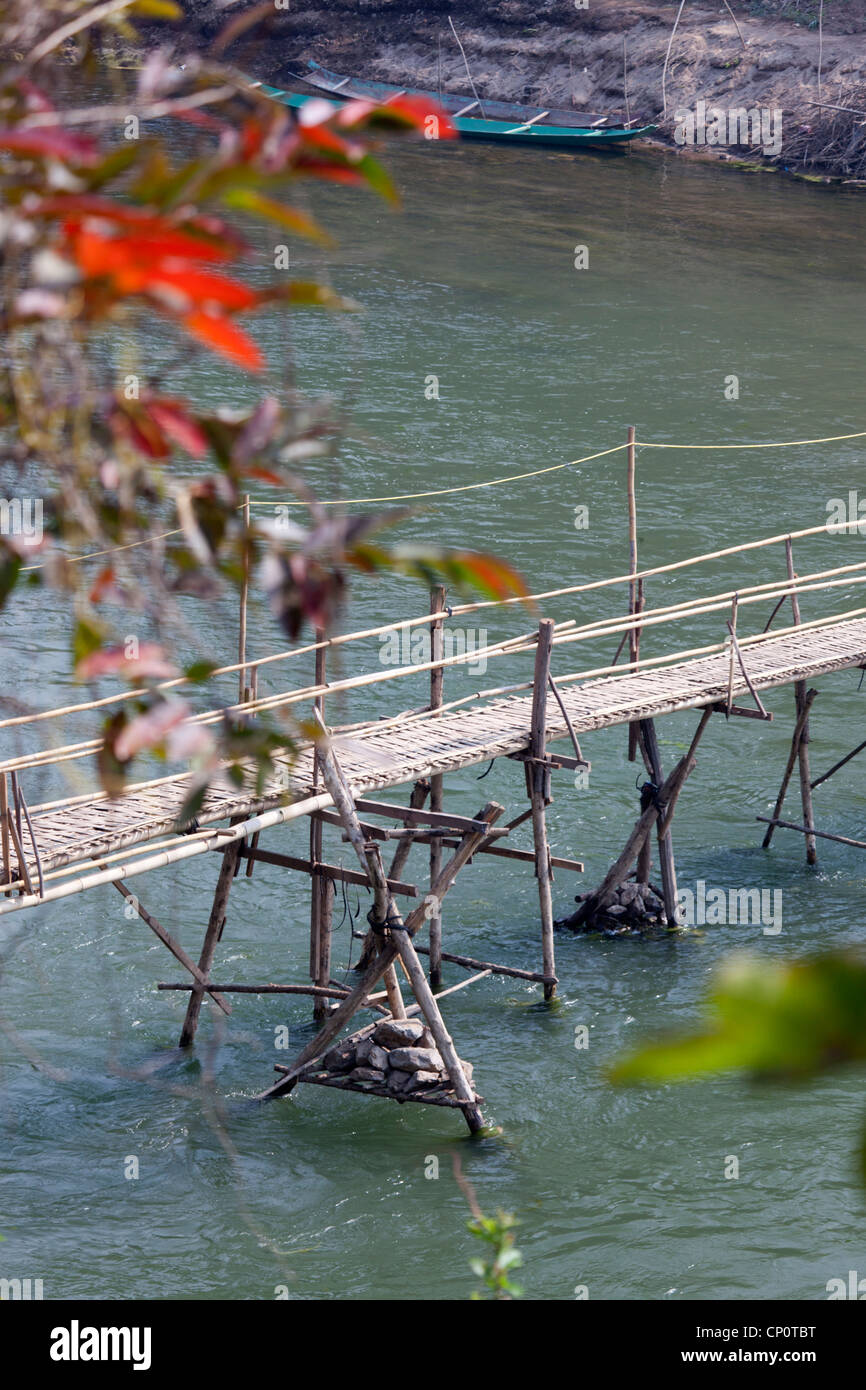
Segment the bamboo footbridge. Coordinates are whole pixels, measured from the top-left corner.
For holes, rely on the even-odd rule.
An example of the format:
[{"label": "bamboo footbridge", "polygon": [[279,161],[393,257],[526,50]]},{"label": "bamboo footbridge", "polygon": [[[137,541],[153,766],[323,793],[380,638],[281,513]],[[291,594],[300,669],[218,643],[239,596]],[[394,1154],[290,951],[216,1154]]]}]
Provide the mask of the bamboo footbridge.
[{"label": "bamboo footbridge", "polygon": [[[633,446],[629,452],[630,567],[627,573],[534,596],[534,604],[617,585],[628,588],[627,612],[589,622],[540,620],[532,630],[471,652],[444,656],[446,624],[470,612],[528,602],[509,598],[446,608],[444,589],[434,589],[429,611],[404,623],[430,634],[430,660],[329,682],[325,677],[328,650],[392,631],[395,625],[332,637],[255,660],[246,657],[244,593],[238,662],[215,674],[238,673],[238,703],[193,715],[191,722],[250,721],[267,712],[300,713],[319,722],[321,735],[277,756],[265,785],[212,780],[193,822],[181,823],[193,781],[188,771],[132,785],[116,800],[99,791],[30,806],[23,790],[29,771],[95,757],[98,738],[6,758],[0,765],[0,916],[113,884],[188,973],[189,981],[158,986],[190,994],[180,1045],[193,1043],[204,998],[229,1015],[231,994],[311,995],[319,1032],[259,1099],[287,1095],[299,1082],[460,1110],[473,1133],[483,1128],[482,1101],[445,1025],[439,1002],[457,990],[500,973],[538,985],[548,1000],[555,994],[553,872],[582,872],[580,861],[551,854],[545,819],[554,772],[589,773],[579,738],[610,726],[628,726],[630,760],[642,759],[647,771],[637,821],[600,887],[585,895],[568,925],[590,924],[629,877],[647,885],[655,837],[666,923],[672,931],[680,925],[670,821],[710,717],[770,720],[760,693],[787,684],[794,688],[793,738],[774,813],[766,819],[765,847],[780,826],[803,834],[810,864],[821,837],[866,849],[866,844],[816,829],[811,792],[866,746],[864,742],[813,782],[809,765],[809,717],[816,692],[807,683],[835,672],[866,667],[866,605],[803,621],[800,598],[866,583],[866,559],[798,576],[794,566],[794,540],[852,529],[839,522],[770,537],[640,571],[637,566]],[[226,921],[231,884],[245,862],[248,877],[258,861],[309,876],[311,884],[309,984],[216,984],[212,970]],[[539,886],[542,968],[532,971],[446,952],[442,940],[442,902],[461,869],[481,853],[532,866]],[[211,851],[221,854],[215,897],[197,962],[131,892],[126,880]],[[786,569],[782,578],[650,609],[644,591],[651,577],[774,546],[783,548]],[[443,805],[445,776],[499,757],[522,764],[528,807],[502,826],[503,806],[488,801],[474,816],[454,814]],[[364,723],[328,729],[323,711],[334,693],[429,675],[429,704]],[[330,947],[336,883],[366,887],[373,899],[355,985],[335,981]],[[445,671],[472,660],[518,659],[532,657],[523,680],[443,701]],[[726,631],[708,645],[641,656],[641,642],[653,628],[706,616]],[[662,769],[654,720],[689,709],[701,715],[688,752],[666,775]],[[305,654],[315,656],[315,681],[258,697],[258,670]],[[620,646],[606,666],[555,673],[553,659],[576,643],[618,637]],[[310,856],[290,856],[260,843],[265,832],[300,818],[309,819]],[[1,720],[0,729],[62,719],[136,697],[135,691]],[[323,826],[338,826],[359,862],[355,870],[326,861]],[[802,822],[782,820],[783,802],[796,767],[802,804]],[[512,848],[509,834],[531,818],[533,849]],[[411,851],[422,847],[425,873],[405,875]],[[469,973],[443,990],[443,961]],[[382,792],[411,785],[408,803],[378,799]],[[359,1009],[372,1012],[374,1021],[344,1036]],[[742,617],[755,605],[758,630],[746,633]],[[386,870],[381,849],[390,840],[396,850]],[[792,623],[773,627],[779,613],[789,606]],[[184,677],[160,683],[167,697]],[[411,903],[405,919],[396,903]]]}]

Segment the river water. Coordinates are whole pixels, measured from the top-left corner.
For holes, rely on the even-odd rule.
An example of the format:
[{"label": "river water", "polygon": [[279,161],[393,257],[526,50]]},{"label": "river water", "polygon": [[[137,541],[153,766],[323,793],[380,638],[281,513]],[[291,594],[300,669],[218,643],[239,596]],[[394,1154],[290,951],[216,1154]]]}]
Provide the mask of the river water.
[{"label": "river water", "polygon": [[[681,884],[782,889],[783,931],[768,936],[757,923],[708,927],[674,940],[557,937],[559,1001],[546,1007],[535,988],[499,977],[458,994],[444,1007],[461,1055],[471,1059],[495,1136],[470,1143],[449,1111],[395,1106],[307,1087],[264,1109],[244,1102],[271,1080],[277,1028],[288,1023],[294,1050],[312,1034],[308,1002],[240,995],[225,1029],[206,1012],[194,1055],[174,1054],[184,997],[153,988],[181,973],[110,887],[4,920],[2,1022],[0,1274],[44,1279],[45,1297],[178,1298],[465,1298],[474,1285],[466,1204],[451,1174],[457,1153],[484,1209],[517,1215],[527,1297],[566,1300],[584,1285],[592,1299],[824,1298],[827,1280],[864,1267],[863,1208],[852,1159],[864,1107],[862,1076],[842,1072],[807,1088],[750,1088],[734,1077],[654,1090],[613,1090],[604,1069],[624,1049],[664,1028],[694,1025],[711,971],[736,948],[775,958],[863,939],[864,860],[854,850],[823,843],[818,872],[806,870],[801,837],[780,831],[768,855],[755,817],[771,807],[791,737],[791,690],[768,696],[775,723],[713,720],[679,809],[673,833]],[[613,160],[426,146],[388,151],[405,203],[396,214],[363,193],[318,190],[312,203],[340,240],[329,254],[292,248],[296,274],[322,274],[365,306],[352,320],[297,314],[290,339],[302,388],[351,401],[352,425],[338,460],[312,460],[306,471],[322,497],[375,497],[467,485],[547,468],[621,443],[631,422],[643,441],[719,444],[810,439],[864,430],[861,335],[866,307],[866,205],[846,194],[652,156]],[[639,553],[647,566],[825,520],[828,501],[865,487],[860,440],[780,450],[638,451]],[[491,550],[513,560],[536,591],[623,571],[628,559],[622,452],[584,465],[431,500],[395,536]],[[622,728],[584,739],[593,769],[586,789],[556,774],[549,826],[554,852],[586,861],[586,875],[556,875],[556,915],[602,875],[632,827],[638,797]],[[306,978],[307,882],[262,864],[236,884],[216,972],[225,982]],[[448,948],[539,969],[538,897],[530,868],[491,860],[468,869],[446,904]],[[69,696],[66,617],[32,592],[5,626],[4,694],[36,676],[44,705]],[[208,856],[137,881],[145,904],[197,954],[217,867]],[[824,678],[813,716],[812,765],[822,771],[861,739],[865,694],[852,672]],[[779,547],[648,582],[650,605],[782,577]],[[447,778],[449,805],[468,813],[493,796],[515,816],[524,806],[521,770],[508,761]],[[345,628],[425,612],[424,590],[411,581],[357,581]],[[862,771],[856,760],[816,794],[819,824],[858,837],[866,831]],[[423,681],[395,683],[331,709],[334,722],[422,704]],[[643,655],[721,640],[724,614],[645,633]],[[195,361],[184,384],[210,402],[249,399],[249,384],[211,360]],[[796,549],[800,572],[864,559],[862,538],[820,536]],[[230,662],[237,639],[229,610],[190,607],[201,649]],[[531,675],[527,655],[446,678],[446,698]],[[491,608],[465,619],[469,642],[533,628],[537,615]],[[545,614],[582,621],[614,612],[623,599],[606,590],[546,603]],[[557,649],[553,670],[561,674],[610,661],[612,641]],[[860,586],[803,597],[805,619],[861,605]],[[659,722],[664,766],[678,758],[696,723],[691,713]],[[251,614],[250,654],[272,652],[280,638],[257,600]],[[388,654],[377,640],[343,658],[338,675],[369,669]],[[274,317],[258,330],[274,362],[287,352],[288,329]],[[305,853],[300,826],[269,832],[268,847]],[[334,960],[342,975],[351,943],[336,916]],[[741,631],[759,631],[767,605],[741,609]],[[25,780],[31,803],[57,793],[56,783]],[[256,254],[263,274],[273,250],[259,233]],[[63,736],[83,739],[92,728],[82,719]],[[346,857],[336,835],[327,834],[327,854]],[[589,1028],[589,1048],[575,1048],[577,1026]],[[588,269],[575,268],[576,247],[588,248]],[[512,842],[532,844],[526,824]]]}]

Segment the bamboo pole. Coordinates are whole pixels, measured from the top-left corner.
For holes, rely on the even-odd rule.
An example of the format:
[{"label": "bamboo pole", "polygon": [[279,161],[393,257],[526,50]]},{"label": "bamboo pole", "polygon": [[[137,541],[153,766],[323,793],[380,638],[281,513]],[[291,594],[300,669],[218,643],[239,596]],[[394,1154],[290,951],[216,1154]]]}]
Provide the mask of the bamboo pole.
[{"label": "bamboo pole", "polygon": [[549,786],[550,769],[542,764],[546,757],[546,717],[553,628],[553,621],[542,619],[539,625],[535,662],[529,750],[534,761],[527,765],[527,779],[530,789],[536,873],[541,911],[543,972],[545,977],[544,996],[548,1001],[555,995],[556,986],[550,853],[546,830],[545,806],[550,802]]},{"label": "bamboo pole", "polygon": [[[633,576],[630,572],[603,579],[513,598],[486,600],[451,607],[452,617],[492,607],[504,607],[543,600],[632,582],[635,577],[640,580],[736,554],[822,533],[832,534],[849,530],[849,522],[829,523],[762,538],[646,569]],[[0,729],[88,711],[139,698],[149,692],[143,688],[134,688],[98,699],[10,717],[0,721]],[[327,648],[391,632],[395,626],[391,623],[328,638],[323,645]],[[304,655],[315,650],[317,643],[280,651],[257,660],[256,667]],[[165,690],[188,684],[190,677],[180,676],[155,684],[157,690]],[[430,613],[405,620],[403,626],[410,627],[428,625],[438,615]],[[215,677],[240,671],[240,663],[217,668],[210,674]],[[816,572],[827,575],[863,568],[862,564]],[[478,653],[473,653],[468,659],[476,660]],[[742,588],[741,595],[753,591]],[[775,587],[770,584],[754,588]],[[718,597],[729,599],[730,593]]]},{"label": "bamboo pole", "polygon": [[789,783],[798,754],[802,730],[811,708],[812,703],[818,692],[812,688],[806,694],[798,710],[788,758],[773,813],[761,846],[766,850],[770,846],[775,828],[782,810]]},{"label": "bamboo pole", "polygon": [[[401,841],[396,848],[388,874],[389,882],[398,879],[404,868],[412,846],[412,840],[408,838]],[[365,971],[375,953],[377,944],[375,934],[370,927],[365,937],[358,963],[354,968],[356,972]],[[421,809],[430,789],[430,783],[425,779],[420,779],[414,784],[410,799],[410,810]]]},{"label": "bamboo pole", "polygon": [[[8,784],[7,775],[4,771],[0,776],[0,852],[2,852],[3,879],[4,883],[12,883],[12,871],[8,822],[9,813],[8,802]],[[7,887],[4,895],[9,896],[10,891]]]},{"label": "bamboo pole", "polygon": [[[406,971],[413,991],[425,1017],[445,1066],[457,1098],[464,1102],[464,1114],[471,1133],[483,1128],[483,1119],[468,1081],[407,930],[388,891],[378,846],[365,841],[345,778],[332,748],[322,747],[323,777],[361,864],[367,866],[374,893],[374,912],[380,930],[387,930]],[[405,1018],[406,1014],[393,966],[389,963],[385,971],[385,985],[393,1017]],[[376,963],[383,961],[388,951],[383,934],[381,951]]]},{"label": "bamboo pole", "polygon": [[[374,915],[377,923],[386,924],[397,911],[389,890],[378,846],[365,840],[360,826],[348,783],[332,748],[321,742],[319,746],[320,764],[324,781],[358,858],[368,877],[374,896]],[[384,973],[384,981],[390,1007],[394,1018],[403,1019],[407,1016],[394,966],[389,964]],[[379,957],[384,953],[384,936],[379,939]],[[324,731],[325,727],[320,714],[315,710],[317,721]]]},{"label": "bamboo pole", "polygon": [[239,674],[239,702],[243,703],[249,699],[250,692],[247,686],[246,650],[247,628],[247,618],[250,570],[249,538],[250,532],[250,495],[245,493],[242,508],[243,524],[242,579],[240,597],[238,654]]},{"label": "bamboo pole", "polygon": [[[629,425],[627,433],[627,490],[629,553],[629,571],[631,576],[628,593],[629,597],[629,616],[636,616],[638,609],[638,597],[636,576],[638,569],[635,471],[635,426]],[[635,667],[639,658],[639,629],[632,627],[628,634],[630,664]],[[629,725],[628,736],[628,760],[634,763],[637,752],[637,726],[634,722]]]},{"label": "bamboo pole", "polygon": [[779,827],[794,830],[808,836],[810,835],[858,848],[866,849],[866,842],[826,832],[822,832],[815,829],[784,820],[774,819],[768,822],[768,818],[757,815],[756,820],[769,823],[774,827]]},{"label": "bamboo pole", "polygon": [[737,618],[739,599],[739,595],[735,594],[732,601],[731,619],[728,624],[730,637],[729,674],[726,707],[726,718],[729,718],[733,700],[733,686],[735,655]]},{"label": "bamboo pole", "polygon": [[[479,960],[463,955],[443,952],[443,960],[456,964],[466,969],[482,971],[486,974],[502,975],[537,983],[544,983],[548,982],[557,983],[555,979],[549,982],[543,974]],[[419,945],[415,950],[420,954],[429,954],[429,949]]]},{"label": "bamboo pole", "polygon": [[[172,954],[191,974],[202,990],[206,990],[225,1015],[231,1015],[231,1005],[221,997],[221,990],[210,984],[202,971],[154,916],[147,911],[136,896],[121,879],[112,884],[128,903],[132,903],[138,916],[149,927]],[[195,985],[182,985],[177,988],[194,989]]]},{"label": "bamboo pole", "polygon": [[658,796],[648,805],[635,824],[623,850],[608,872],[598,889],[581,903],[566,925],[575,928],[580,925],[596,912],[603,909],[609,902],[616,890],[628,875],[644,841],[650,833],[660,814],[660,807],[667,804],[680,783],[684,782],[695,766],[695,758],[687,755],[675,767],[659,790]]},{"label": "bamboo pole", "polygon": [[[672,926],[679,925],[678,897],[676,871],[671,835],[669,826],[663,830],[661,818],[659,818],[657,839],[665,910],[668,922]],[[640,721],[641,733],[654,784],[660,790],[657,794],[661,801],[661,789],[664,783],[660,754],[654,723],[652,719]]]},{"label": "bamboo pole", "polygon": [[[828,523],[762,538],[646,569],[634,576],[629,572],[602,579],[542,592],[503,599],[483,600],[451,607],[453,617],[492,607],[504,607],[533,602],[632,582],[635,577],[639,580],[741,553],[799,538],[850,530],[850,522]],[[94,700],[29,713],[0,720],[0,729],[89,711],[139,698],[149,692],[144,688],[134,688]],[[323,645],[327,648],[392,632],[394,624],[390,623],[328,638]],[[316,643],[277,652],[256,660],[256,667],[305,655],[316,649]],[[161,691],[189,684],[190,677],[180,676],[156,683],[155,688]],[[406,619],[402,625],[408,627],[428,625],[438,615],[429,613]],[[213,669],[212,677],[238,672],[241,668],[240,662]],[[852,565],[817,573],[833,574],[864,567]],[[463,659],[476,660],[477,652]],[[743,594],[751,591],[743,588]],[[719,597],[731,598],[730,594]]]},{"label": "bamboo pole", "polygon": [[[333,879],[314,870],[311,880],[310,939],[310,977],[313,983],[321,987],[327,986],[331,971],[331,936],[335,888]],[[310,822],[310,860],[318,866],[323,857],[323,823],[314,816]],[[326,634],[320,627],[316,632],[317,646],[315,657],[315,683],[319,688],[326,685],[326,666],[327,648],[321,645]],[[315,998],[313,1013],[314,1020],[319,1023],[326,1015],[328,1006],[324,996],[318,994]],[[313,760],[313,790],[317,789],[320,770],[320,755],[316,747]],[[320,717],[324,718],[324,696],[320,695],[314,703]]]},{"label": "bamboo pole", "polygon": [[[226,916],[226,910],[230,891],[237,867],[243,840],[239,839],[230,844],[224,853],[198,967],[201,976],[208,980],[217,943],[221,936]],[[192,1044],[197,1030],[205,988],[196,980],[192,990],[178,1046],[184,1048]]]},{"label": "bamboo pole", "polygon": [[[328,1018],[315,1038],[307,1044],[279,1081],[258,1096],[260,1100],[275,1098],[292,1090],[302,1070],[322,1055],[352,1017],[398,955],[396,944],[392,941],[386,947],[384,952],[373,960],[349,996]],[[444,867],[432,891],[433,896],[441,898],[449,891],[460,869],[472,856],[484,838],[483,832],[468,832],[458,849]],[[406,935],[411,938],[423,924],[429,911],[429,904],[424,903],[413,909],[403,924]],[[478,818],[492,825],[502,813],[503,808],[494,801],[483,806]]]},{"label": "bamboo pole", "polygon": [[[442,983],[442,930],[441,907],[437,907],[429,922],[430,960],[430,982],[433,989],[439,991]],[[430,711],[439,710],[443,702],[444,668],[437,666],[430,671]],[[444,655],[444,624],[441,617],[431,624],[431,659],[436,662],[441,661]],[[432,812],[441,812],[443,807],[443,792],[444,780],[442,774],[434,774],[430,779],[430,803]],[[442,848],[435,838],[430,845],[429,860],[430,884],[434,883],[441,869],[442,857]],[[435,586],[431,591],[431,611],[441,614],[445,608],[446,591],[444,586]]]},{"label": "bamboo pole", "polygon": [[[528,633],[485,647],[481,652],[455,654],[438,662],[419,663],[386,672],[375,672],[334,683],[327,687],[311,686],[277,694],[244,704],[232,705],[191,716],[188,723],[206,725],[219,722],[228,714],[237,712],[258,713],[313,699],[328,690],[334,693],[430,671],[435,665],[444,667],[469,662],[482,656],[518,655],[535,643]],[[596,636],[630,630],[635,627],[651,626],[716,611],[727,606],[727,594],[718,602],[709,599],[697,599],[630,617],[605,619],[576,628],[571,622],[556,625],[559,635],[554,638],[554,645],[590,640]],[[71,758],[87,756],[103,746],[100,738],[8,760],[0,765],[0,771],[58,764]],[[744,597],[748,590],[740,590],[740,606],[786,596],[866,583],[866,574],[813,584],[800,584]],[[778,637],[801,626],[804,630],[859,615],[866,609],[855,609],[784,629],[744,639],[741,646]],[[671,658],[663,657],[639,663],[642,668]],[[587,673],[559,677],[560,682],[585,677]],[[842,567],[846,571],[866,567],[865,563]],[[764,591],[768,585],[754,586]],[[101,702],[91,702],[93,709]]]},{"label": "bamboo pole", "polygon": [[42,897],[32,894],[16,899],[5,905],[0,905],[0,916],[46,902],[73,896],[106,883],[112,883],[122,878],[129,878],[191,858],[215,849],[220,850],[227,844],[261,830],[296,819],[331,804],[330,796],[326,793],[318,797],[305,798],[285,807],[281,807],[249,817],[232,830],[217,830],[203,838],[188,837],[181,843],[158,854],[148,853],[102,871],[84,875],[46,890]]},{"label": "bamboo pole", "polygon": [[827,780],[861,752],[866,746],[866,739],[850,752],[837,762],[825,773],[816,779],[812,781],[811,785],[813,790]]},{"label": "bamboo pole", "polygon": [[[808,745],[810,740],[810,727],[808,713],[801,724],[797,750],[803,819],[806,827],[814,827],[814,820]],[[787,574],[789,584],[794,584],[796,576],[794,568],[792,540],[789,536],[785,543]],[[806,854],[807,864],[813,866],[817,864],[817,845],[815,835],[806,833]],[[796,682],[794,687],[796,712],[798,717],[803,707],[806,695],[806,683],[802,680]],[[800,626],[801,618],[798,595],[794,591],[791,596],[792,611],[795,626]]]}]

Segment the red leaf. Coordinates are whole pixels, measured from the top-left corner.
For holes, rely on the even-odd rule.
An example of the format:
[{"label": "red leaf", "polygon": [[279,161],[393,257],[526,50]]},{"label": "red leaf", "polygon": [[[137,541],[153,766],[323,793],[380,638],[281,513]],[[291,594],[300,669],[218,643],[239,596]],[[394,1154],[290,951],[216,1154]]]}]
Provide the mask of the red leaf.
[{"label": "red leaf", "polygon": [[194,457],[202,457],[208,452],[208,440],[197,421],[193,418],[175,401],[162,398],[156,400],[147,400],[144,406],[145,410],[167,436]]},{"label": "red leaf", "polygon": [[256,293],[240,282],[198,270],[187,263],[177,262],[171,267],[164,265],[142,272],[142,288],[150,290],[155,287],[164,286],[185,296],[190,301],[190,307],[196,304],[211,303],[219,305],[229,310],[241,310],[252,307],[257,301]]},{"label": "red leaf", "polygon": [[114,744],[114,755],[122,762],[126,762],[142,750],[161,744],[169,732],[184,721],[189,713],[189,706],[182,700],[160,700],[153,708],[135,717],[118,735]]},{"label": "red leaf", "polygon": [[21,154],[65,160],[77,165],[93,165],[99,161],[100,153],[98,144],[89,137],[72,133],[58,128],[25,128],[0,130],[0,148]]},{"label": "red leaf", "polygon": [[235,363],[252,371],[260,371],[266,362],[259,348],[251,338],[228,317],[197,311],[185,316],[182,321],[188,332],[206,345]]},{"label": "red leaf", "polygon": [[123,648],[100,648],[84,658],[76,665],[76,675],[83,680],[93,679],[106,674],[116,674],[132,680],[150,677],[161,678],[170,678],[179,674],[176,668],[166,661],[160,646],[150,643],[141,643],[137,657],[128,656]]}]

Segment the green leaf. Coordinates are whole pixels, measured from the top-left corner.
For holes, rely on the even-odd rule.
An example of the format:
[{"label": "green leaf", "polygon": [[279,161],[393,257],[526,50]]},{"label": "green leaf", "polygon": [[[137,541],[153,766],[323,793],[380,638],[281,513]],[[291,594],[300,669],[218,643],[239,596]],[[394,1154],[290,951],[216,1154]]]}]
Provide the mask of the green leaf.
[{"label": "green leaf", "polygon": [[269,220],[300,236],[324,246],[334,247],[334,240],[315,220],[304,213],[268,197],[250,188],[237,187],[227,191],[221,200],[228,206]]},{"label": "green leaf", "polygon": [[320,307],[342,312],[359,312],[361,308],[357,301],[341,296],[327,286],[307,281],[291,281],[286,284],[269,286],[258,295],[259,303],[285,302],[295,307]]},{"label": "green leaf", "polygon": [[617,1061],[609,1075],[617,1083],[659,1082],[688,1079],[714,1072],[738,1070],[757,1078],[802,1078],[849,1062],[866,1060],[866,958],[854,952],[837,952],[794,963],[775,962],[737,955],[721,969],[707,999],[708,1028],[680,1039],[663,1039]]},{"label": "green leaf", "polygon": [[396,205],[400,203],[400,197],[395,185],[381,164],[372,155],[368,154],[351,167],[360,171],[370,187],[388,201]]},{"label": "green leaf", "polygon": [[0,541],[0,608],[4,607],[7,600],[15,586],[21,570],[22,564],[21,556],[4,542]]},{"label": "green leaf", "polygon": [[73,640],[73,650],[74,662],[76,666],[83,660],[102,648],[106,630],[103,626],[94,620],[87,617],[79,617],[75,624]]},{"label": "green leaf", "polygon": [[215,663],[203,660],[192,664],[186,668],[183,673],[188,680],[195,682],[199,682],[207,679],[217,668]]},{"label": "green leaf", "polygon": [[203,805],[209,783],[205,782],[197,786],[187,795],[179,811],[175,824],[175,830],[182,831],[188,829],[197,816]]}]

